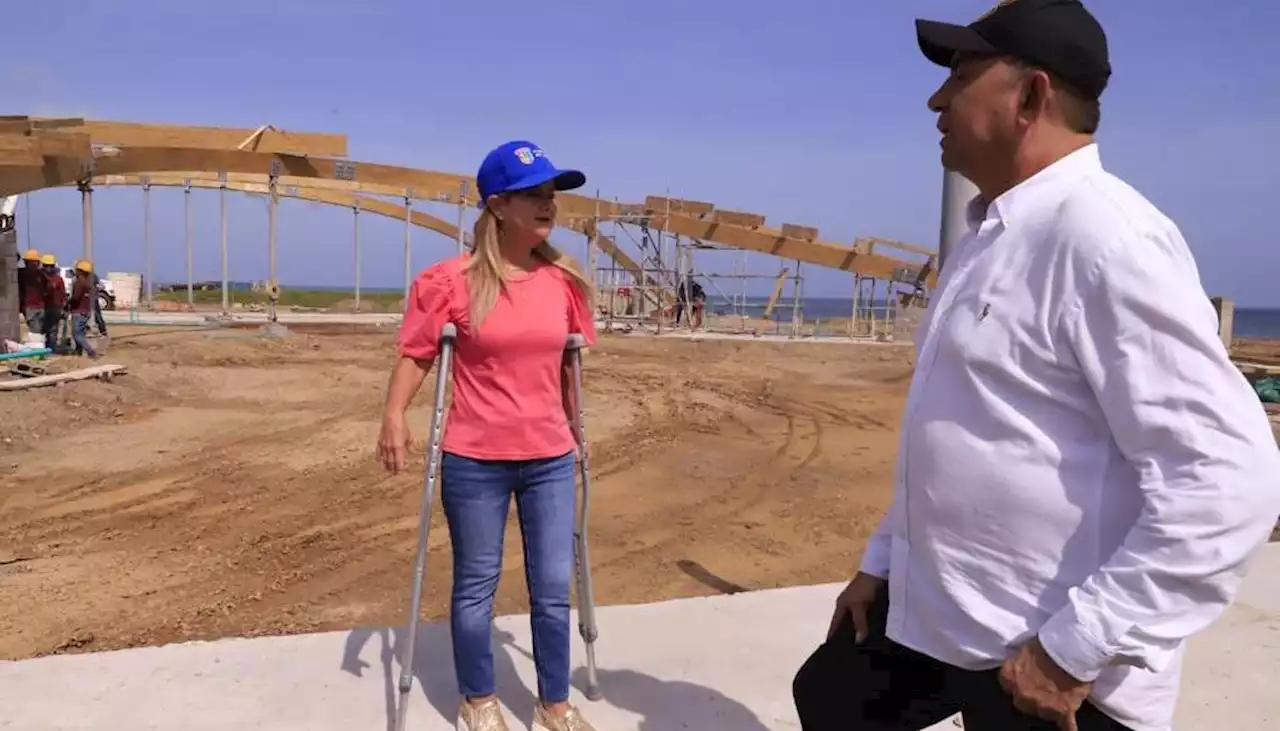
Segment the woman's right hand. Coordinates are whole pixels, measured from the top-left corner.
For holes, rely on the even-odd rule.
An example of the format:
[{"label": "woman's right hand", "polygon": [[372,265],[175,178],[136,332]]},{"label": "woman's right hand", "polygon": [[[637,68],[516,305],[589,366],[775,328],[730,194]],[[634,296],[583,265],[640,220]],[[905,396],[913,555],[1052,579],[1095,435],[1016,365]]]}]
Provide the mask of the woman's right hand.
[{"label": "woman's right hand", "polygon": [[384,415],[377,445],[377,457],[387,471],[396,474],[404,468],[411,438],[404,414],[389,413]]}]

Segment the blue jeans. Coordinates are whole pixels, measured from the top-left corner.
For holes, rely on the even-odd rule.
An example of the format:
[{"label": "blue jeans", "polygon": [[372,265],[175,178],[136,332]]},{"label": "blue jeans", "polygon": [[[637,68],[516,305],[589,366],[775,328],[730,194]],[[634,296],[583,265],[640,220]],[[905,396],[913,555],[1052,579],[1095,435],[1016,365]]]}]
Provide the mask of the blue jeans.
[{"label": "blue jeans", "polygon": [[99,332],[103,337],[107,337],[107,329],[103,312],[101,308],[99,298],[95,295],[93,298],[93,310],[92,312],[95,324]]},{"label": "blue jeans", "polygon": [[451,626],[455,671],[460,693],[467,698],[483,697],[496,693],[491,640],[493,605],[502,565],[504,531],[513,493],[522,534],[525,570],[531,610],[532,645],[540,700],[549,704],[569,699],[570,651],[570,590],[574,568],[574,533],[576,512],[575,455],[571,452],[560,457],[522,461],[477,460],[448,453],[443,454],[441,469],[441,494],[453,550],[453,583],[451,603]]},{"label": "blue jeans", "polygon": [[87,327],[89,315],[74,313],[72,316],[72,336],[77,354],[84,353],[92,357],[96,357],[96,352],[89,344],[87,338]]}]

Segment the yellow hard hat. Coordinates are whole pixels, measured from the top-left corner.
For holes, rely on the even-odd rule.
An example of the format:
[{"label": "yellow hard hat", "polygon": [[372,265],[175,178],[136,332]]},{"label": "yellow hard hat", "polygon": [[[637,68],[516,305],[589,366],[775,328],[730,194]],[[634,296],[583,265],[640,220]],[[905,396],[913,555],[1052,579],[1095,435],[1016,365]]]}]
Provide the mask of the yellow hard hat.
[{"label": "yellow hard hat", "polygon": [[51,254],[45,254],[40,258],[41,263],[48,266],[56,265],[56,257]]},{"label": "yellow hard hat", "polygon": [[39,251],[33,248],[29,249],[24,253],[23,258],[26,261],[40,261],[41,255]]},{"label": "yellow hard hat", "polygon": [[92,263],[88,260],[80,260],[76,262],[75,267],[77,270],[88,273],[92,273]]}]

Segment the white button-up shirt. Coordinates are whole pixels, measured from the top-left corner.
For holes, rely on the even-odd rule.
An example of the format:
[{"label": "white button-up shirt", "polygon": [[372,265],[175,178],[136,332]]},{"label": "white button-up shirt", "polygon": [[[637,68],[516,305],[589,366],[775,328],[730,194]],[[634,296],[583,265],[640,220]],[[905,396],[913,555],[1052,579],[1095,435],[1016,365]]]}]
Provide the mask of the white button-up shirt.
[{"label": "white button-up shirt", "polygon": [[974,670],[995,668],[1036,634],[1051,657],[1071,675],[1093,683],[1092,703],[1135,731],[1170,730],[1185,640],[1217,619],[1238,589],[1246,559],[1267,537],[1280,511],[1280,454],[1259,399],[1229,359],[1192,256],[1175,225],[1136,191],[1102,168],[1095,144],[1067,156],[986,205],[970,205],[970,228],[947,263],[916,336],[917,364],[905,408],[893,504],[868,544],[861,570],[890,579],[889,638],[952,665]]}]

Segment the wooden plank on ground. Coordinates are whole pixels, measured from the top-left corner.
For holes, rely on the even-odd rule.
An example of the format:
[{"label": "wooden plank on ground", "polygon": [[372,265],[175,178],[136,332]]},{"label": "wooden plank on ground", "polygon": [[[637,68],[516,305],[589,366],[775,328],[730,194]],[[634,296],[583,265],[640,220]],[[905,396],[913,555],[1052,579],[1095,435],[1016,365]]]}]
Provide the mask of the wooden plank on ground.
[{"label": "wooden plank on ground", "polygon": [[13,391],[93,378],[109,377],[127,371],[126,366],[113,364],[99,365],[63,373],[8,381],[0,381],[0,391]]}]

